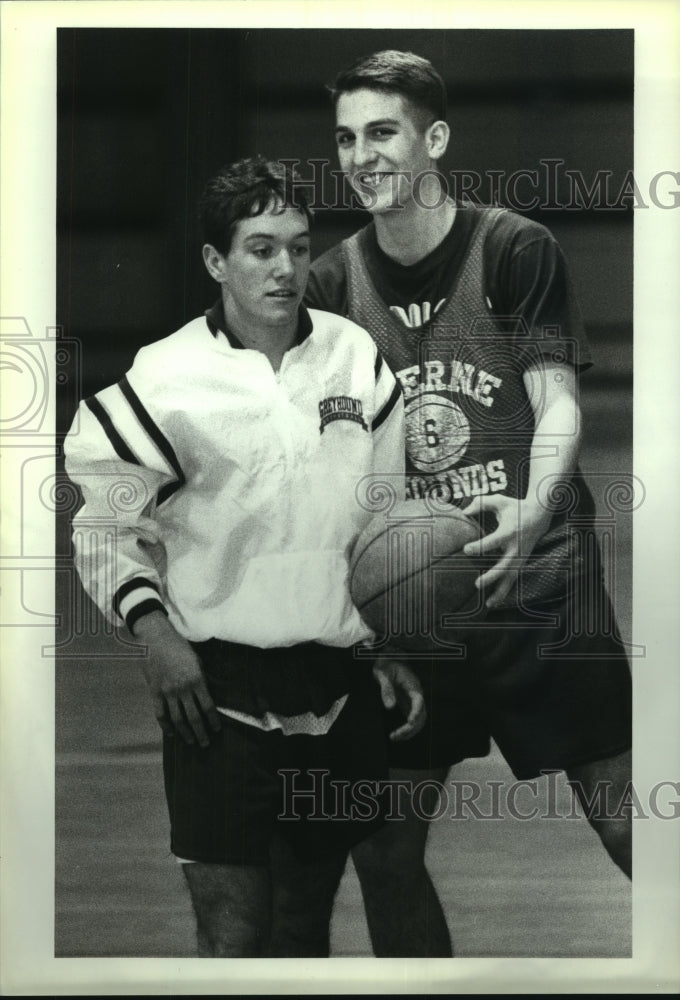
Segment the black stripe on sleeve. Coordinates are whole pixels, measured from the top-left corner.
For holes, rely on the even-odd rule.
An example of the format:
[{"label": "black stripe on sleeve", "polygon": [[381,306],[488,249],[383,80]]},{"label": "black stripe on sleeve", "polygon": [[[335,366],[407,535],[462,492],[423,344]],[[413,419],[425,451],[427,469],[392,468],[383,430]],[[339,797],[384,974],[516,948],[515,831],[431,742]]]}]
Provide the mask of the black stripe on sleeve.
[{"label": "black stripe on sleeve", "polygon": [[401,390],[399,384],[395,383],[392,393],[380,411],[376,415],[372,423],[372,431],[376,431],[388,417],[396,405],[401,395]]},{"label": "black stripe on sleeve", "polygon": [[162,505],[166,501],[184,485],[184,481],[174,481],[166,484],[160,488],[157,494],[157,507]]},{"label": "black stripe on sleeve", "polygon": [[142,602],[131,609],[126,618],[126,624],[130,632],[134,634],[133,629],[135,624],[141,617],[154,611],[160,611],[168,617],[168,612],[164,605],[158,600],[150,598]]},{"label": "black stripe on sleeve", "polygon": [[139,466],[141,463],[128,446],[123,438],[116,429],[109,415],[99,400],[94,396],[85,400],[87,406],[101,425],[105,433],[117,454],[122,460]]},{"label": "black stripe on sleeve", "polygon": [[158,585],[153,581],[143,577],[135,577],[121,585],[116,592],[113,598],[112,605],[116,614],[120,617],[120,605],[123,599],[136,589],[143,588],[150,588],[160,594]]},{"label": "black stripe on sleeve", "polygon": [[379,350],[377,352],[375,364],[375,381],[377,382],[380,376],[383,366],[383,358]]},{"label": "black stripe on sleeve", "polygon": [[120,388],[140,423],[174,471],[178,480],[178,487],[187,482],[175,452],[170,443],[154,421],[129,383],[127,376],[123,376],[119,383]]}]

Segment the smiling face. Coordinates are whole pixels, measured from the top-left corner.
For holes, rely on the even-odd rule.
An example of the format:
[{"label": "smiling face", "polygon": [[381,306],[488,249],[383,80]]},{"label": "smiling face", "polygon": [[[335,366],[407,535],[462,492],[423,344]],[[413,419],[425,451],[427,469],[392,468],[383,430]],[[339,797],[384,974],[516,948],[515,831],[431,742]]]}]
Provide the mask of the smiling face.
[{"label": "smiling face", "polygon": [[241,220],[235,225],[228,254],[224,255],[208,244],[203,248],[204,260],[209,273],[221,284],[227,324],[240,340],[255,332],[281,328],[289,331],[297,326],[297,312],[306,288],[310,265],[309,228],[305,215],[296,208],[287,207],[282,210],[273,205],[261,214]]},{"label": "smiling face", "polygon": [[434,161],[441,156],[446,146],[446,140],[441,147],[441,123],[427,124],[427,118],[399,94],[368,89],[359,89],[340,94],[336,107],[336,139],[340,163],[363,206],[374,214],[397,210],[412,201],[413,182],[421,173],[432,169]]}]

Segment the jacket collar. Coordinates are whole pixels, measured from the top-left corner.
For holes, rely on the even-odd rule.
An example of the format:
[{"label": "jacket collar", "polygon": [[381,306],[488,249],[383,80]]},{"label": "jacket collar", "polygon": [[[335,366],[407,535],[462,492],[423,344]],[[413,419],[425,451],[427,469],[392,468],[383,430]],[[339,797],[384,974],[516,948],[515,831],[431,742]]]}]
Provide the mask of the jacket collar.
[{"label": "jacket collar", "polygon": [[[222,298],[216,301],[212,307],[205,312],[206,322],[213,336],[217,337],[218,332],[222,332],[227,338],[231,347],[235,349],[244,349],[244,345],[228,327],[226,323]],[[310,315],[305,306],[301,304],[298,311],[298,325],[294,346],[301,344],[308,338],[312,331],[313,325]]]}]

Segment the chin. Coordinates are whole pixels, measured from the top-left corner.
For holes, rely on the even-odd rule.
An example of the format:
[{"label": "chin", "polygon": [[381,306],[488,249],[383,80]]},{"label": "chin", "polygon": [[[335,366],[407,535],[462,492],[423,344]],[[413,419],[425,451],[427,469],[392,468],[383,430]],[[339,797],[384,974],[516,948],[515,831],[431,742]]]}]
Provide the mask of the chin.
[{"label": "chin", "polygon": [[401,204],[390,201],[380,202],[367,209],[372,215],[385,215],[402,212],[405,206],[403,202]]},{"label": "chin", "polygon": [[268,312],[270,317],[279,322],[287,322],[297,314],[299,304],[298,299],[289,303],[274,305]]},{"label": "chin", "polygon": [[360,189],[354,189],[358,200],[363,209],[374,215],[380,215],[393,212],[398,212],[404,209],[409,200],[410,192],[399,188],[395,191],[391,185],[388,190],[375,189],[372,194],[367,194],[365,188]]}]

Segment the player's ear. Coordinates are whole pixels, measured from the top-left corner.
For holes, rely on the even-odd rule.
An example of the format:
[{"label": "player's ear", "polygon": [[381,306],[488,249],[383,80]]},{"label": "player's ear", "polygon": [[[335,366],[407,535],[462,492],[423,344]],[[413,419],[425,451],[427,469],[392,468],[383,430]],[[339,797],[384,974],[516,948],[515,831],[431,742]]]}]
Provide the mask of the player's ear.
[{"label": "player's ear", "polygon": [[442,157],[447,148],[450,136],[450,129],[447,123],[441,119],[431,124],[427,130],[425,136],[428,153],[431,159],[436,160]]},{"label": "player's ear", "polygon": [[205,244],[202,249],[203,258],[206,268],[213,279],[219,283],[225,281],[226,267],[226,258],[212,244]]}]

